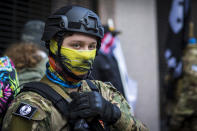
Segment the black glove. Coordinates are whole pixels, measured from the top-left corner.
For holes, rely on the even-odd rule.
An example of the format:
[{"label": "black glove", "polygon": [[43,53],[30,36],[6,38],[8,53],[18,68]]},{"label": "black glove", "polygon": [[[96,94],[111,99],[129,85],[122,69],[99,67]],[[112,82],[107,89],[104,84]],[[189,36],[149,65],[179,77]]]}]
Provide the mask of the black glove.
[{"label": "black glove", "polygon": [[114,123],[120,118],[121,114],[120,109],[115,105],[114,105],[106,100],[97,92],[84,92],[82,93],[74,92],[70,94],[70,95],[73,100],[69,105],[70,109],[70,119],[74,119],[85,118],[83,119],[90,118],[97,118],[106,122],[110,124],[112,124]]}]

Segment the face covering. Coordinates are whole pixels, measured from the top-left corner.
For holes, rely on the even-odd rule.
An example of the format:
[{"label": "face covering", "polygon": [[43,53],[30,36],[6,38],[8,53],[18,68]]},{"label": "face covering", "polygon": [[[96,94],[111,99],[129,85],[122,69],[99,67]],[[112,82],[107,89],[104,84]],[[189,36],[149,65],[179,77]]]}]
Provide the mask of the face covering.
[{"label": "face covering", "polygon": [[[61,49],[61,58],[62,64],[68,68],[71,72],[77,76],[86,75],[91,68],[93,64],[93,62],[95,58],[96,53],[96,49],[92,50],[78,50],[67,48],[62,46]],[[51,40],[50,48],[51,52],[57,56],[58,49],[57,42],[53,40]]]}]

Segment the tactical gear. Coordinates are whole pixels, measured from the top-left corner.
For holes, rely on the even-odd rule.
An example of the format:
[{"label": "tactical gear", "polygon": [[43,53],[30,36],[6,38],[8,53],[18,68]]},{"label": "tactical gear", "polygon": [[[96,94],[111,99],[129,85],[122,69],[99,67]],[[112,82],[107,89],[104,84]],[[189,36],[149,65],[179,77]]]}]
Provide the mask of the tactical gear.
[{"label": "tactical gear", "polygon": [[61,74],[66,74],[73,78],[73,79],[78,80],[87,79],[90,73],[90,69],[86,75],[78,76],[74,74],[71,70],[64,66],[63,62],[61,58],[61,53],[60,53],[63,40],[66,33],[69,34],[68,32],[78,32],[93,36],[97,38],[97,51],[100,47],[100,44],[101,40],[104,35],[104,30],[102,26],[98,16],[95,13],[88,9],[78,6],[67,6],[63,7],[58,10],[48,18],[46,22],[42,40],[46,42],[46,46],[48,49],[50,46],[50,40],[55,39],[57,42],[57,47],[58,45],[57,51],[54,55],[49,48],[49,54],[49,55],[53,57],[55,61],[59,63],[63,73],[57,72]]},{"label": "tactical gear", "polygon": [[170,115],[169,124],[169,131],[196,131],[197,129],[197,107],[195,103],[197,102],[197,89],[196,91],[197,83],[196,79],[197,77],[197,60],[196,62],[197,56],[197,44],[192,43],[194,44],[188,44],[184,51],[184,54],[182,58],[183,66],[183,72],[182,77],[180,77],[177,81],[177,83],[173,92],[174,97],[175,97],[171,103],[169,103],[170,110],[168,112],[169,117]]},{"label": "tactical gear", "polygon": [[[32,91],[37,93],[47,99],[51,101],[54,105],[60,112],[63,116],[66,116],[69,120],[70,118],[70,111],[72,108],[69,103],[70,103],[70,99],[66,99],[59,94],[53,89],[48,85],[44,83],[40,82],[32,82],[25,84],[21,92]],[[89,126],[85,119],[79,119],[80,117],[74,119],[75,121],[73,122],[72,118],[69,123],[71,124],[72,129],[74,129],[74,131],[87,131],[91,130],[100,131],[105,131],[104,127],[101,126],[100,123],[96,122],[92,123],[91,124],[90,128]],[[94,85],[91,81],[87,80],[88,82],[86,83],[92,83],[90,84],[89,84],[91,89],[94,91],[99,91],[96,86],[92,86]],[[97,119],[96,121],[98,121]]]},{"label": "tactical gear", "polygon": [[[29,91],[27,92],[23,92],[19,94],[9,107],[9,108],[4,118],[4,120],[2,126],[3,126],[2,130],[16,131],[17,129],[21,131],[26,131],[27,129],[31,130],[35,129],[36,130],[42,130],[42,131],[46,130],[57,131],[61,131],[65,130],[69,131],[68,120],[68,119],[64,117],[52,103],[52,102],[38,94],[38,93],[33,92]],[[129,106],[127,102],[121,94],[112,86],[96,80],[92,80],[91,82],[99,89],[99,91],[105,99],[116,105],[120,108],[121,112],[121,116],[119,120],[111,126],[110,125],[110,130],[123,131],[133,131],[135,130],[148,131],[148,129],[144,124],[137,120],[131,115]],[[31,120],[29,120],[13,114],[16,110],[22,101],[37,108],[37,112],[33,115]],[[64,88],[52,82],[45,77],[41,80],[41,82],[45,83],[55,90],[57,92],[63,97],[66,99],[68,98],[67,95],[71,90],[67,88]],[[82,84],[78,91],[76,92],[85,92],[92,91],[89,86],[87,82],[88,81],[82,80]],[[93,130],[91,131],[95,131],[97,130]]]},{"label": "tactical gear", "polygon": [[22,92],[31,91],[35,92],[39,94],[45,98],[51,101],[54,105],[60,112],[62,115],[67,116],[68,114],[68,106],[63,106],[68,104],[68,102],[66,100],[48,85],[44,83],[40,82],[31,82],[29,83],[28,83],[24,85],[22,90],[20,91]]},{"label": "tactical gear", "polygon": [[42,40],[46,42],[47,41],[49,41],[58,33],[62,38],[65,32],[79,32],[87,34],[93,36],[97,37],[99,42],[98,45],[98,50],[100,47],[100,41],[104,35],[104,30],[101,24],[99,17],[95,13],[90,10],[89,9],[78,6],[65,6],[67,7],[62,7],[62,8],[58,10],[47,19]]}]

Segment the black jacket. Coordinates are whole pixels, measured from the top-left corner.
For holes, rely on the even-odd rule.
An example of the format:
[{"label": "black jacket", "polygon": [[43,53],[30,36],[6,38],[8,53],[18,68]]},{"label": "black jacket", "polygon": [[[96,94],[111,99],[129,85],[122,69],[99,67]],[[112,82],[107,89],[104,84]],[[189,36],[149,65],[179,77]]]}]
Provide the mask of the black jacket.
[{"label": "black jacket", "polygon": [[117,90],[123,94],[123,96],[125,96],[124,93],[123,85],[121,79],[120,73],[119,71],[118,64],[114,56],[110,54],[108,55],[104,54],[100,52],[99,52],[95,59],[93,66],[93,68],[92,73],[91,73],[94,79],[103,81],[104,82],[111,82],[111,83]]}]

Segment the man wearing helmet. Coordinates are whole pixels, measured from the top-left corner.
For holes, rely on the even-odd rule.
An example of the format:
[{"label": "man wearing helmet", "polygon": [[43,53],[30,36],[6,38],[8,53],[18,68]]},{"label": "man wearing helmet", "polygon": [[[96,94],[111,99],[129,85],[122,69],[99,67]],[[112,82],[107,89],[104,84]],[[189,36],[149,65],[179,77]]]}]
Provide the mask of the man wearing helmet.
[{"label": "man wearing helmet", "polygon": [[[94,80],[90,81],[88,79],[90,75],[93,62],[97,52],[100,47],[100,41],[103,36],[103,28],[97,15],[88,9],[77,6],[67,6],[58,10],[47,19],[42,40],[46,42],[46,46],[49,50],[49,61],[47,64],[46,76],[42,79],[40,83],[32,83],[25,85],[23,90],[12,103],[4,118],[3,130],[10,131],[33,131],[37,130],[46,131],[69,131],[67,130],[76,131],[74,130],[81,131],[113,130],[120,131],[144,131],[149,130],[143,124],[135,119],[130,113],[130,109],[128,104],[124,98],[112,85],[103,83],[103,82]],[[46,95],[52,89],[59,94],[50,96],[55,98],[52,101],[49,96],[43,95],[43,91]],[[34,88],[40,88],[39,91],[35,91]],[[62,99],[59,99],[59,95]]]}]

